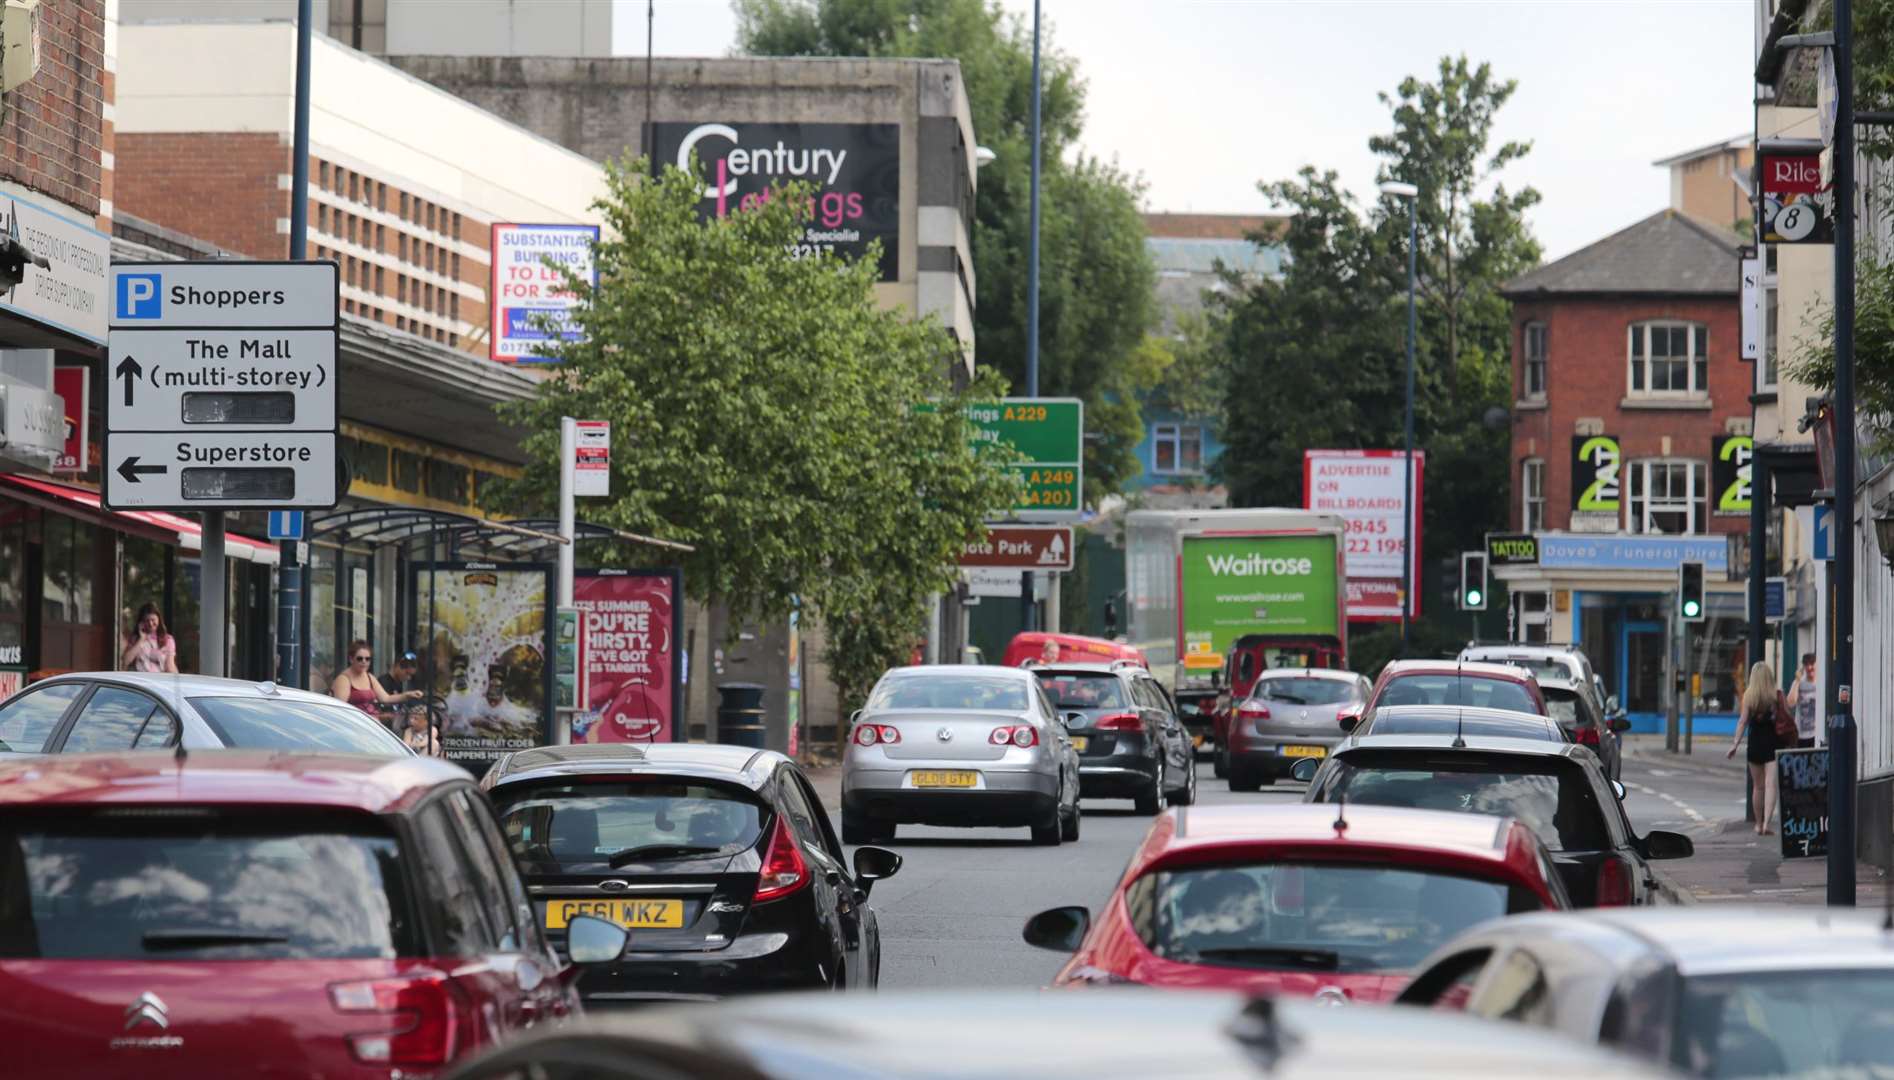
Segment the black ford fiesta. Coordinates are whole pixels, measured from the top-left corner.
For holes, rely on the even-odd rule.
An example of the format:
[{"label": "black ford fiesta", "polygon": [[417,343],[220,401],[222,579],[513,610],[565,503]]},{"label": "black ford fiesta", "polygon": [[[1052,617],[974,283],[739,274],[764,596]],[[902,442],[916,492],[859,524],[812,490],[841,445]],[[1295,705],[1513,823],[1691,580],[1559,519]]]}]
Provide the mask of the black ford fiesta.
[{"label": "black ford fiesta", "polygon": [[799,766],[780,754],[739,747],[695,744],[555,746],[518,752],[497,761],[482,780],[520,861],[539,917],[555,947],[564,950],[566,925],[577,915],[594,915],[628,928],[631,938],[617,961],[587,966],[578,983],[582,999],[591,1009],[795,988],[873,988],[879,975],[879,936],[875,913],[865,904],[872,883],[899,870],[900,856],[878,848],[859,848],[850,869],[828,817]]}]

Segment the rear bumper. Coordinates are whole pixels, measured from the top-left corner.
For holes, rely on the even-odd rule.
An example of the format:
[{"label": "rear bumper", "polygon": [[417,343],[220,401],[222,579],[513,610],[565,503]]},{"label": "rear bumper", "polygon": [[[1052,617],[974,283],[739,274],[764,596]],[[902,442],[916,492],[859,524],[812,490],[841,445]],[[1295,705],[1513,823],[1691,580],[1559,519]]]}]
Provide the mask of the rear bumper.
[{"label": "rear bumper", "polygon": [[897,824],[925,824],[949,826],[1027,826],[1044,819],[1058,804],[1058,777],[1037,772],[1005,771],[971,768],[980,774],[980,786],[972,789],[914,788],[909,777],[912,770],[853,770],[845,776],[841,803],[846,811]]},{"label": "rear bumper", "polygon": [[1156,770],[1155,762],[1141,756],[1125,755],[1102,759],[1095,764],[1080,760],[1081,797],[1132,797],[1148,790]]},{"label": "rear bumper", "polygon": [[[1293,736],[1259,736],[1252,733],[1246,736],[1233,737],[1229,749],[1229,761],[1232,768],[1238,768],[1264,776],[1279,778],[1288,777],[1296,764],[1303,760],[1323,761],[1339,740],[1308,738],[1299,739]],[[1292,756],[1279,752],[1281,746],[1321,746],[1325,752],[1319,757]]]},{"label": "rear bumper", "polygon": [[588,967],[580,974],[577,988],[587,1011],[629,1008],[674,1001],[709,1000],[733,995],[826,987],[823,968],[828,962],[826,943],[804,934],[769,932],[740,935],[724,949],[686,952],[638,952],[633,949],[611,964]]}]

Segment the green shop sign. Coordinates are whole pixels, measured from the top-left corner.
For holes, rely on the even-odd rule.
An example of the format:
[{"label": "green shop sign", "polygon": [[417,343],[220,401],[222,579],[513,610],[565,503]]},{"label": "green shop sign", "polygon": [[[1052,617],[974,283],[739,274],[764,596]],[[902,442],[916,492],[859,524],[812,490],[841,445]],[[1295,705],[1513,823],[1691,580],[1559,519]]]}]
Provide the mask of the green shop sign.
[{"label": "green shop sign", "polygon": [[1184,537],[1182,552],[1182,595],[1186,652],[1222,655],[1243,635],[1258,633],[1306,636],[1333,636],[1337,634],[1337,590],[1335,538],[1327,536],[1253,537]]}]

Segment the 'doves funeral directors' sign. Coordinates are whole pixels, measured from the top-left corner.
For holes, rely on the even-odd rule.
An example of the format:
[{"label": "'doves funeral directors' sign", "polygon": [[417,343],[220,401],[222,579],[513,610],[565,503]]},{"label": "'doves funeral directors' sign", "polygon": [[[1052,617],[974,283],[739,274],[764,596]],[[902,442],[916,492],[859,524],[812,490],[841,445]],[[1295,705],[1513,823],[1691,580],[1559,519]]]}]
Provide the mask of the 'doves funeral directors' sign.
[{"label": "'doves funeral directors' sign", "polygon": [[112,507],[183,510],[334,507],[338,499],[337,436],[337,274],[334,262],[221,262],[114,265],[103,470],[106,503]]},{"label": "'doves funeral directors' sign", "polygon": [[900,212],[900,128],[899,124],[755,123],[725,122],[652,124],[652,164],[655,171],[670,166],[689,170],[693,154],[703,183],[701,213],[706,218],[718,218],[768,202],[773,188],[799,181],[812,187],[803,240],[792,249],[798,256],[828,252],[856,259],[865,256],[872,241],[880,240],[879,279],[897,280]]}]

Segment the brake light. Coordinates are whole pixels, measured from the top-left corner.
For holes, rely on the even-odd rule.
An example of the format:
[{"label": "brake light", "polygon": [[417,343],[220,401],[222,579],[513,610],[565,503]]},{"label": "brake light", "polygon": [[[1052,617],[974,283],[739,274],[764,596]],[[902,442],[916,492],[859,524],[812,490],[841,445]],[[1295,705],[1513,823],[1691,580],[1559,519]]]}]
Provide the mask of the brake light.
[{"label": "brake light", "polygon": [[1578,728],[1575,733],[1575,741],[1579,744],[1595,748],[1600,745],[1600,735],[1595,728],[1587,726]]},{"label": "brake light", "polygon": [[811,880],[807,865],[790,831],[785,816],[778,815],[767,847],[752,904],[761,904],[784,898],[808,886]]},{"label": "brake light", "polygon": [[369,1064],[434,1068],[444,1066],[456,1056],[463,1038],[473,1030],[472,1012],[460,991],[444,972],[427,968],[399,978],[330,984],[329,994],[333,1007],[342,1014],[375,1014],[386,1018],[379,1031],[348,1035],[351,1052],[358,1061]]},{"label": "brake light", "polygon": [[879,744],[895,744],[901,741],[899,730],[893,726],[864,723],[857,725],[852,739],[857,745],[865,747]]},{"label": "brake light", "polygon": [[1630,868],[1624,859],[1617,856],[1607,856],[1601,863],[1598,874],[1595,906],[1629,906],[1633,901],[1633,891]]},{"label": "brake light", "polygon": [[1121,713],[1108,715],[1099,719],[1094,725],[1096,729],[1120,731],[1137,731],[1142,730],[1143,724],[1141,716],[1136,713]]},{"label": "brake light", "polygon": [[1039,741],[1037,730],[1029,725],[1006,725],[994,729],[989,736],[989,744],[1001,746],[1011,745],[1023,748],[1028,748],[1038,745]]},{"label": "brake light", "polygon": [[1239,719],[1258,720],[1268,720],[1272,714],[1265,705],[1245,703],[1237,708],[1236,713]]}]

